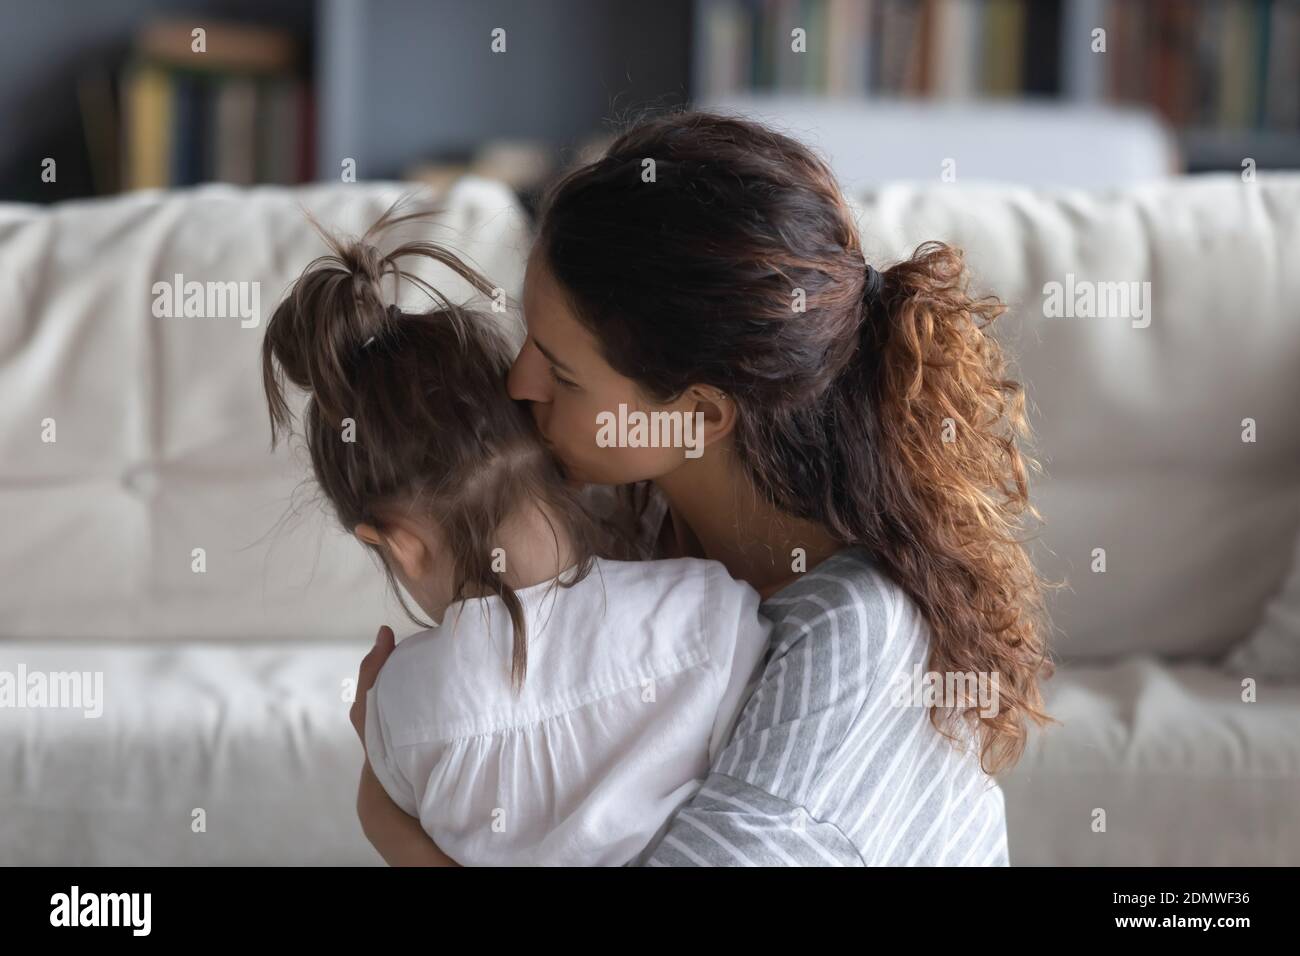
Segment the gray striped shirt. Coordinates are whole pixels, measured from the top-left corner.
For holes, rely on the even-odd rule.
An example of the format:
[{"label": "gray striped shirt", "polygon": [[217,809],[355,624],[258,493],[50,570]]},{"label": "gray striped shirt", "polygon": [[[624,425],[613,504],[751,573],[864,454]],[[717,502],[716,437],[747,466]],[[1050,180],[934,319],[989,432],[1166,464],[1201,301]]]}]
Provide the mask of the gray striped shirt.
[{"label": "gray striped shirt", "polygon": [[926,668],[930,633],[916,605],[856,547],[839,552],[763,603],[761,610],[775,625],[762,676],[700,792],[679,810],[635,863],[656,866],[727,865],[1009,865],[1002,790],[982,770],[971,745],[962,750],[935,730],[924,706],[899,706],[894,682]]}]

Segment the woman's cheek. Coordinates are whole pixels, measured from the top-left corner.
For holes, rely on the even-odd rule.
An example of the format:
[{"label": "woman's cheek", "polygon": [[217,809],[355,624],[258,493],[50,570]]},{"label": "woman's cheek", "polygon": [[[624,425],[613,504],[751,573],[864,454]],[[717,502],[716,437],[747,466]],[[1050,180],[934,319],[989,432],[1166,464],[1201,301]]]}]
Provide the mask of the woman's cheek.
[{"label": "woman's cheek", "polygon": [[590,403],[571,398],[567,401],[557,400],[552,404],[548,437],[558,445],[575,454],[588,447],[595,447],[597,429],[597,412],[589,407]]},{"label": "woman's cheek", "polygon": [[671,472],[681,465],[683,458],[680,449],[627,447],[616,445],[608,447],[597,447],[594,442],[587,447],[580,467],[588,481],[603,484],[622,484],[657,479]]},{"label": "woman's cheek", "polygon": [[563,464],[572,477],[593,480],[587,473],[594,459],[596,425],[594,411],[589,417],[582,404],[571,400],[565,401],[557,397],[547,408],[547,418],[543,432],[550,450]]},{"label": "woman's cheek", "polygon": [[557,399],[550,409],[547,433],[553,452],[560,458],[571,477],[590,483],[605,484],[622,484],[659,478],[683,464],[683,452],[676,448],[628,447],[617,442],[601,444],[602,430],[609,438],[609,428],[602,429],[600,415],[604,407],[591,402],[574,401],[563,403]]}]

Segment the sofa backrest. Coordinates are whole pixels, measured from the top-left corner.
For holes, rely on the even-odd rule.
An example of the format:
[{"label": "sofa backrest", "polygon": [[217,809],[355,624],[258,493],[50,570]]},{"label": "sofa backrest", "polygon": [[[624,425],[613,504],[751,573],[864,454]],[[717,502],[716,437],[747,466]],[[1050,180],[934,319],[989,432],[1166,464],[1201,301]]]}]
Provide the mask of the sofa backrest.
[{"label": "sofa backrest", "polygon": [[[310,209],[324,226],[357,235],[410,186],[342,185],[242,190],[220,186],[57,205],[0,207],[0,388],[6,411],[0,418],[0,568],[0,638],[265,639],[326,638],[364,640],[385,620],[401,629],[403,620],[369,555],[330,520],[315,497],[300,443],[272,453],[259,363],[264,324],[291,282],[311,260],[328,252],[299,207]],[[519,296],[529,239],[526,216],[510,191],[498,184],[466,178],[450,191],[432,225],[404,231],[448,242],[513,297]],[[154,283],[175,284],[178,273],[188,283],[244,283],[245,305],[257,287],[261,314],[255,325],[218,297],[211,311],[229,317],[155,317],[154,306],[169,312]],[[445,270],[416,269],[454,299],[469,299],[469,286]],[[410,308],[428,300],[408,289],[402,304]]]},{"label": "sofa backrest", "polygon": [[[1250,631],[1285,574],[1300,518],[1300,175],[1261,176],[1252,182],[1226,175],[1186,178],[1098,193],[947,186],[892,186],[857,197],[868,258],[875,262],[904,256],[923,240],[940,239],[965,249],[978,291],[997,294],[1011,309],[996,325],[1027,387],[1038,452],[1047,474],[1033,483],[1033,497],[1045,520],[1034,549],[1043,572],[1070,585],[1052,598],[1060,658],[1107,658],[1140,651],[1179,657],[1215,657]],[[1127,291],[1149,289],[1149,313],[1122,309],[1117,283],[1140,283]]]},{"label": "sofa backrest", "polygon": [[[263,323],[298,271],[324,250],[298,206],[309,207],[327,226],[358,233],[402,191],[395,185],[339,185],[293,189],[212,187],[41,207],[0,206],[0,391],[6,402],[0,421],[0,567],[0,638],[282,639],[367,637],[379,622],[403,623],[369,556],[330,522],[314,498],[300,448],[271,452],[258,363]],[[1300,176],[1262,177],[1251,184],[1228,176],[1173,181],[1096,194],[993,187],[895,186],[857,197],[868,256],[879,265],[933,238],[965,248],[979,290],[999,294],[1011,309],[996,325],[1026,382],[1044,475],[1033,483],[1034,500],[1046,519],[1034,549],[1044,573],[1071,586],[1052,598],[1059,657],[1102,658],[1137,652],[1193,657],[1218,655],[1251,629],[1284,576],[1300,514]],[[465,179],[454,189],[432,235],[460,249],[511,296],[519,295],[529,238],[525,217],[508,190],[495,184]],[[187,280],[260,282],[261,323],[246,329],[238,318],[156,318],[152,289],[179,273]],[[1087,283],[1150,282],[1150,317],[1046,317],[1044,287],[1056,282],[1075,304]],[[445,273],[428,275],[456,297],[470,291]],[[1244,418],[1254,421],[1256,441],[1242,442]],[[1094,549],[1105,549],[1105,573],[1095,572]]]}]

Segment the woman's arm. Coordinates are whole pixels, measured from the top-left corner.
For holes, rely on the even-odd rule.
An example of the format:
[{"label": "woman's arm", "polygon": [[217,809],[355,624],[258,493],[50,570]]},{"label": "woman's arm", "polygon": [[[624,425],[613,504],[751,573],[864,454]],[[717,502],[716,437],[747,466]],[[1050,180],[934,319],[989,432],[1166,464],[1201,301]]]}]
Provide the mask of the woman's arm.
[{"label": "woman's arm", "polygon": [[440,850],[415,818],[405,813],[386,793],[367,761],[363,765],[357,799],[357,810],[363,833],[390,866],[460,866]]}]

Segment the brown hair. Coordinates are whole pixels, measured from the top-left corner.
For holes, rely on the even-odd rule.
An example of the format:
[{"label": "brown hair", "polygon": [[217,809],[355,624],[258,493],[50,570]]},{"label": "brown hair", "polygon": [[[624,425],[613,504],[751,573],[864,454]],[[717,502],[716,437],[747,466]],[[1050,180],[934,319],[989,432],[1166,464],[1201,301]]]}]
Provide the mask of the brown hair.
[{"label": "brown hair", "polygon": [[[1024,749],[1027,718],[1046,723],[1038,679],[1053,672],[1046,653],[1044,588],[1019,535],[1021,521],[1038,515],[1029,502],[1027,470],[1037,464],[1021,453],[1016,440],[1028,437],[1022,388],[1007,377],[1002,351],[986,328],[1005,308],[997,299],[972,297],[961,252],[941,242],[926,243],[870,283],[855,221],[828,166],[803,144],[754,122],[707,112],[675,112],[643,119],[618,137],[600,160],[572,170],[543,197],[538,243],[546,262],[614,368],[665,403],[693,384],[710,384],[732,397],[738,406],[735,446],[756,487],[785,512],[820,524],[845,545],[863,545],[919,606],[932,631],[929,665],[932,671],[997,673],[1001,703],[998,714],[984,717],[974,707],[932,708],[930,721],[949,738],[944,714],[960,714],[977,732],[982,767],[991,774],[1014,763]],[[791,308],[798,288],[806,293],[806,311]],[[647,160],[654,160],[654,180],[642,179]]]},{"label": "brown hair", "polygon": [[[350,533],[361,523],[383,528],[382,510],[418,510],[436,523],[454,563],[453,598],[496,595],[505,603],[514,631],[511,677],[517,690],[525,678],[527,631],[521,600],[492,567],[493,539],[501,525],[529,502],[545,503],[549,516],[563,523],[578,569],[562,586],[581,581],[592,565],[583,510],[540,440],[529,412],[507,396],[505,378],[514,352],[500,322],[487,315],[454,305],[423,279],[400,268],[398,260],[418,256],[449,268],[482,294],[493,296],[492,284],[448,249],[429,241],[408,241],[383,255],[372,242],[384,232],[421,214],[398,215],[395,203],[358,241],[342,241],[316,226],[333,253],[310,263],[268,320],[262,352],[263,382],[269,407],[273,446],[293,420],[285,395],[285,379],[310,395],[301,423],[316,479],[344,529]],[[434,300],[435,309],[408,314],[386,304],[382,286],[390,276],[395,292],[404,278],[418,285]],[[409,608],[386,561],[382,562],[389,581],[412,622],[427,627]],[[345,419],[351,419],[352,440],[345,440]]]}]

